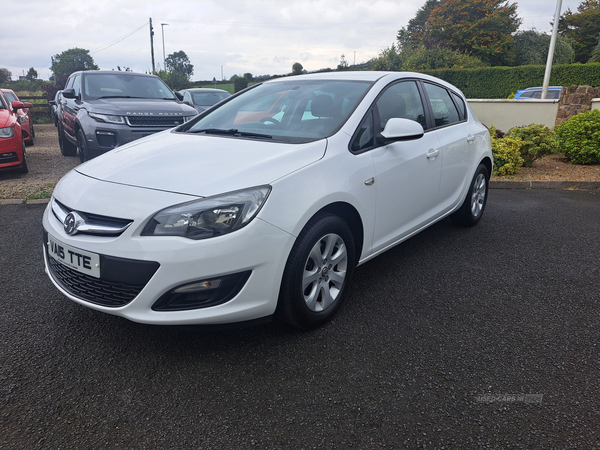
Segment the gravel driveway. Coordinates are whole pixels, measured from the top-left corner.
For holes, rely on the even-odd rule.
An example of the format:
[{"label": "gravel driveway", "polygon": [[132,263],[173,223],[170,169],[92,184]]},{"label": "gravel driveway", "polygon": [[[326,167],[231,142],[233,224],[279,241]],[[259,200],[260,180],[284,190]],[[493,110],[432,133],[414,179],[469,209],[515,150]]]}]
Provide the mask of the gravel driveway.
[{"label": "gravel driveway", "polygon": [[0,199],[16,199],[20,201],[27,199],[48,198],[51,194],[54,187],[67,172],[79,164],[79,157],[65,157],[61,155],[59,147],[57,129],[53,124],[35,125],[35,134],[34,145],[26,148],[28,160],[29,174],[20,174],[6,170],[0,171]]}]

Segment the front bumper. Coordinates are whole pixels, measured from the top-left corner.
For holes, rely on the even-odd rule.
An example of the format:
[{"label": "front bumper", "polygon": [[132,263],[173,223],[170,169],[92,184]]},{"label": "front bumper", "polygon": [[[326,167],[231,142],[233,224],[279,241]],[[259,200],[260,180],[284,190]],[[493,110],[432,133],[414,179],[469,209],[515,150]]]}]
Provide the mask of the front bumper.
[{"label": "front bumper", "polygon": [[[143,226],[142,221],[136,221],[119,237],[106,237],[83,235],[68,236],[48,206],[43,217],[44,232],[50,234],[53,238],[69,246],[98,254],[102,257],[155,265],[155,271],[147,271],[147,281],[142,277],[131,283],[138,292],[128,293],[134,297],[120,304],[102,304],[96,300],[105,295],[100,289],[111,289],[104,273],[97,288],[91,284],[82,291],[72,288],[57,276],[49,264],[60,264],[50,259],[45,238],[44,250],[46,271],[57,288],[71,300],[96,310],[123,317],[139,323],[170,325],[201,324],[207,325],[243,322],[263,318],[273,314],[276,307],[283,270],[294,240],[292,236],[257,218],[240,230],[224,236],[198,241],[176,237],[143,237],[138,234]],[[153,309],[159,299],[171,291],[183,285],[208,279],[249,272],[249,276],[235,296],[224,303],[213,306],[177,311],[167,311]],[[92,291],[92,302],[84,293],[86,288]],[[116,281],[127,283],[127,277]]]}]

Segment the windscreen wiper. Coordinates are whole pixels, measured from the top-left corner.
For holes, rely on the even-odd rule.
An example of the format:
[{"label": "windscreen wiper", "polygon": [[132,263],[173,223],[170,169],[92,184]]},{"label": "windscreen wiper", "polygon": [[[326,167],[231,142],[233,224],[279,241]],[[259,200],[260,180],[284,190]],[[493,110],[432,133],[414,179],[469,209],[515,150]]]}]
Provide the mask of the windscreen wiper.
[{"label": "windscreen wiper", "polygon": [[118,98],[146,98],[146,97],[124,96],[126,95],[115,95],[113,96],[105,96],[97,97],[97,99]]},{"label": "windscreen wiper", "polygon": [[209,129],[204,129],[189,131],[191,133],[200,133],[220,135],[226,135],[244,137],[267,139],[271,139],[274,138],[270,135],[248,132],[240,131],[237,129],[227,129],[207,128]]}]

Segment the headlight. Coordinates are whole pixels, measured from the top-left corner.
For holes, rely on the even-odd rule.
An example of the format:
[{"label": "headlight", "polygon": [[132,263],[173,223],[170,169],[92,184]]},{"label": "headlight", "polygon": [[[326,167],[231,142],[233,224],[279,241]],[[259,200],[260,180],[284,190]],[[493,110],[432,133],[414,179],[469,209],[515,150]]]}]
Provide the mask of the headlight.
[{"label": "headlight", "polygon": [[185,123],[191,120],[195,117],[197,116],[184,116],[183,119],[183,123]]},{"label": "headlight", "polygon": [[19,117],[19,123],[22,124],[26,123],[26,116],[24,115],[20,116]]},{"label": "headlight", "polygon": [[14,135],[14,131],[13,127],[6,127],[4,128],[0,128],[0,138],[12,138]]},{"label": "headlight", "polygon": [[271,190],[271,186],[261,186],[185,203],[164,209],[156,214],[147,224],[142,232],[142,236],[179,236],[197,240],[220,236],[237,230],[248,224],[257,214],[266,200]]},{"label": "headlight", "polygon": [[89,116],[95,119],[95,120],[108,123],[122,124],[126,123],[123,116],[101,114],[89,112]]}]

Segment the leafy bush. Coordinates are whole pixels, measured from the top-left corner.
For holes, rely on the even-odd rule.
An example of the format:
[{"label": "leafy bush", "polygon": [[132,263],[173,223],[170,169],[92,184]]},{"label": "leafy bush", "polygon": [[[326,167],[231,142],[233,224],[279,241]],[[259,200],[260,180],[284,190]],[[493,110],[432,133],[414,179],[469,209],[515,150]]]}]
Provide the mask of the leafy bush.
[{"label": "leafy bush", "polygon": [[503,176],[517,174],[524,161],[521,155],[521,147],[524,143],[520,138],[502,137],[505,134],[491,126],[490,131],[492,147],[492,152],[494,160],[494,167],[493,174]]},{"label": "leafy bush", "polygon": [[585,111],[572,117],[555,128],[559,143],[565,155],[572,163],[579,164],[600,164],[600,110],[594,110],[592,111]]},{"label": "leafy bush", "polygon": [[556,153],[560,150],[558,140],[554,132],[547,126],[539,124],[532,124],[525,127],[516,127],[511,129],[506,133],[506,137],[515,138],[519,138],[523,141],[521,149],[521,156],[524,160],[524,166],[530,167],[535,160],[549,154]]}]

